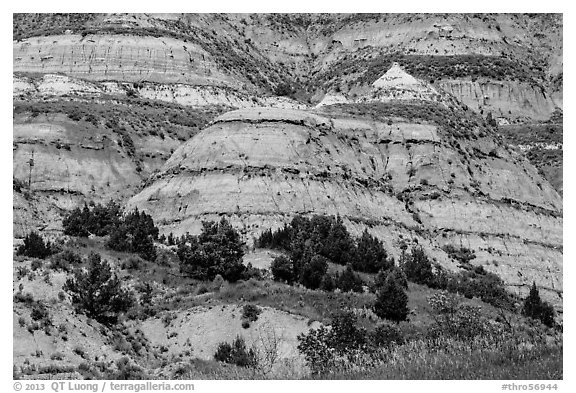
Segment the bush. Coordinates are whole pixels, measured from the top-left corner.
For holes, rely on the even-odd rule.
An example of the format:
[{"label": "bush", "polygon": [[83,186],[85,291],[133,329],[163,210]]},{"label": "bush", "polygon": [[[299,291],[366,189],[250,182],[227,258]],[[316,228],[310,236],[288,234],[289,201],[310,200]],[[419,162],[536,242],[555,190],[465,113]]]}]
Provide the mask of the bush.
[{"label": "bush", "polygon": [[386,323],[378,325],[374,331],[370,332],[369,337],[372,345],[378,348],[389,348],[394,345],[400,345],[404,344],[404,338],[401,331],[396,327]]},{"label": "bush", "polygon": [[219,274],[227,281],[234,282],[242,278],[246,268],[242,263],[244,243],[240,240],[240,235],[224,217],[219,223],[205,221],[200,236],[189,236],[179,242],[177,254],[180,260],[180,272],[198,280],[212,280]]},{"label": "bush", "polygon": [[456,274],[447,275],[446,286],[441,286],[440,281],[436,286],[454,293],[459,293],[470,299],[476,297],[487,303],[500,308],[512,309],[514,302],[511,295],[505,289],[503,281],[496,275],[483,270],[479,272],[475,271],[463,271]]},{"label": "bush", "polygon": [[459,304],[456,299],[445,292],[441,292],[433,295],[427,299],[429,304],[436,313],[434,317],[436,326],[427,333],[431,338],[446,337],[450,337],[469,342],[478,337],[492,337],[496,332],[492,324],[481,312],[480,307],[464,304]]},{"label": "bush", "polygon": [[305,334],[303,333],[297,337],[299,342],[298,347],[299,352],[304,355],[307,363],[311,370],[312,374],[319,374],[327,372],[333,368],[340,357],[349,358],[355,354],[365,349],[367,342],[367,337],[365,329],[356,326],[357,319],[352,312],[342,312],[333,316],[330,328],[324,326],[311,330]]},{"label": "bush", "polygon": [[71,295],[72,302],[78,312],[83,313],[89,317],[106,324],[115,323],[119,313],[127,311],[133,303],[133,298],[132,294],[122,287],[121,283],[117,276],[112,274],[110,266],[106,261],[102,261],[99,254],[93,253],[88,257],[88,262],[89,266],[87,271],[77,270],[74,274],[72,278],[68,278],[63,288],[66,291]]},{"label": "bush", "polygon": [[24,240],[24,244],[20,245],[17,250],[17,255],[23,255],[28,257],[44,259],[49,256],[53,254],[55,250],[49,242],[45,243],[42,237],[36,232],[32,231],[26,236]]},{"label": "bush", "polygon": [[552,328],[555,324],[554,317],[554,310],[552,306],[548,303],[541,300],[537,287],[534,281],[527,299],[524,300],[523,305],[522,314],[527,317],[539,320],[545,325]]},{"label": "bush", "polygon": [[461,264],[466,265],[472,260],[476,258],[474,251],[464,247],[457,248],[451,245],[444,245],[443,249],[451,258],[456,260],[460,262]]},{"label": "bush", "polygon": [[220,343],[214,356],[215,360],[226,363],[236,365],[240,367],[256,367],[257,363],[256,354],[252,348],[247,350],[245,342],[243,338],[238,335],[232,344],[224,342]]},{"label": "bush", "polygon": [[406,320],[409,312],[408,305],[408,297],[401,282],[400,282],[395,275],[388,275],[382,286],[377,293],[377,298],[373,308],[374,313],[380,318],[387,319],[397,322]]},{"label": "bush", "polygon": [[52,256],[51,261],[49,267],[54,270],[58,270],[66,272],[70,272],[73,268],[77,267],[81,264],[82,260],[80,255],[70,250],[65,250],[61,252]]},{"label": "bush", "polygon": [[38,270],[39,269],[43,266],[43,264],[41,260],[36,259],[31,262],[31,270],[34,271]]},{"label": "bush", "polygon": [[45,305],[37,302],[33,307],[30,315],[33,321],[39,321],[49,319],[49,313]]},{"label": "bush", "polygon": [[259,315],[262,311],[258,306],[251,304],[247,304],[243,307],[242,318],[243,318],[251,322],[253,322],[257,321]]},{"label": "bush", "polygon": [[284,255],[276,256],[271,265],[271,270],[273,277],[275,281],[282,281],[286,282],[290,284],[295,281],[295,276],[294,267],[292,261]]},{"label": "bush", "polygon": [[120,380],[142,380],[147,379],[147,375],[142,368],[137,365],[130,362],[129,358],[124,357],[117,360],[116,362],[117,372],[108,372],[103,379]]}]

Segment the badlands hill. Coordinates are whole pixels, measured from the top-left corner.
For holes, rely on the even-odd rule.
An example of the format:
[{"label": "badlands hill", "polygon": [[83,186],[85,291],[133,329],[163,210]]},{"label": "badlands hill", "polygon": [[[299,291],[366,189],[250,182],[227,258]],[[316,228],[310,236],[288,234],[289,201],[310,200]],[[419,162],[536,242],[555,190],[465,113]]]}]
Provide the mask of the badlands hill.
[{"label": "badlands hill", "polygon": [[[475,262],[502,276],[510,288],[524,293],[534,279],[543,290],[544,297],[560,308],[562,288],[562,198],[515,147],[520,139],[502,140],[497,126],[512,126],[515,137],[550,120],[562,107],[562,17],[558,15],[471,14],[467,15],[281,15],[15,14],[13,27],[14,113],[14,232],[21,237],[32,228],[59,231],[62,212],[87,200],[104,201],[111,198],[149,210],[164,232],[196,232],[201,220],[226,214],[242,227],[248,240],[267,227],[276,227],[298,213],[341,214],[356,233],[367,227],[397,253],[399,242],[419,243],[447,267],[457,267],[441,248],[445,244],[468,247],[477,252]],[[541,164],[542,172],[557,179],[561,161],[551,171]],[[554,126],[553,135],[561,135],[562,127]],[[531,160],[542,163],[542,154]]]}]

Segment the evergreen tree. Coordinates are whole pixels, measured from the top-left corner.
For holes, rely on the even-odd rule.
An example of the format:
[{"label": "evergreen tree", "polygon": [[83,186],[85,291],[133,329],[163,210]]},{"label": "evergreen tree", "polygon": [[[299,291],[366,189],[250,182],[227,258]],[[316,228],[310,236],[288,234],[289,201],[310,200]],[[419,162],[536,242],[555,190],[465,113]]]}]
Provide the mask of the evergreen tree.
[{"label": "evergreen tree", "polygon": [[280,255],[274,259],[271,265],[271,270],[274,280],[279,281],[284,281],[290,284],[294,281],[295,276],[294,267],[292,261],[284,255]]},{"label": "evergreen tree", "polygon": [[373,292],[377,292],[383,287],[386,280],[389,276],[393,276],[393,277],[406,291],[408,288],[408,284],[406,276],[401,268],[395,266],[391,269],[387,270],[384,269],[380,270],[375,279],[372,288]]},{"label": "evergreen tree", "polygon": [[351,265],[348,265],[344,271],[339,275],[336,281],[336,287],[340,289],[343,292],[349,292],[351,291],[359,293],[363,292],[363,285],[364,283],[360,276],[354,272]]},{"label": "evergreen tree", "polygon": [[434,276],[431,262],[426,255],[421,247],[413,247],[410,255],[407,255],[403,252],[401,260],[401,265],[408,280],[418,284],[427,285],[433,285],[434,281]]},{"label": "evergreen tree", "polygon": [[395,276],[389,275],[386,279],[383,285],[379,290],[377,294],[377,299],[373,307],[373,311],[378,317],[396,322],[398,322],[406,320],[409,312],[408,305],[408,297],[402,285]]},{"label": "evergreen tree", "polygon": [[544,324],[549,327],[553,327],[555,323],[554,318],[554,310],[552,306],[548,303],[541,300],[537,287],[534,281],[528,296],[524,301],[523,307],[522,314],[526,316],[534,319],[538,319]]},{"label": "evergreen tree", "polygon": [[231,282],[235,282],[241,278],[245,270],[242,260],[244,253],[244,243],[240,240],[240,235],[224,217],[218,223],[205,221],[200,235],[196,237],[191,236],[187,236],[184,241],[180,242],[177,253],[180,259],[180,271],[192,277],[203,280],[213,280],[215,276],[219,274],[225,279]]},{"label": "evergreen tree", "polygon": [[73,209],[63,220],[64,234],[70,236],[82,237],[86,237],[90,234],[87,228],[87,222],[89,222],[89,210],[86,204],[83,209],[77,208]]},{"label": "evergreen tree", "polygon": [[362,235],[358,241],[357,248],[356,246],[353,261],[353,266],[355,270],[370,273],[375,273],[383,269],[390,269],[393,265],[393,260],[388,258],[388,256],[383,244],[380,240],[373,236],[365,229]]},{"label": "evergreen tree", "polygon": [[330,229],[323,248],[323,255],[336,264],[346,265],[350,258],[354,250],[354,243],[342,221],[341,216],[337,216]]},{"label": "evergreen tree", "polygon": [[317,289],[319,288],[323,278],[327,271],[328,265],[326,258],[320,255],[314,255],[311,259],[309,263],[305,264],[301,270],[299,282],[306,287],[310,289]]},{"label": "evergreen tree", "polygon": [[70,293],[74,305],[77,311],[86,315],[103,323],[115,323],[119,313],[127,311],[133,303],[133,299],[132,294],[123,288],[120,281],[117,276],[112,274],[110,266],[106,261],[102,261],[100,255],[92,252],[88,258],[88,271],[76,270],[72,278],[68,278],[63,288],[66,291]]},{"label": "evergreen tree", "polygon": [[52,248],[49,242],[45,243],[42,237],[36,232],[32,231],[26,236],[24,240],[24,244],[20,245],[17,250],[17,255],[22,255],[30,257],[44,259],[49,256],[53,254]]}]

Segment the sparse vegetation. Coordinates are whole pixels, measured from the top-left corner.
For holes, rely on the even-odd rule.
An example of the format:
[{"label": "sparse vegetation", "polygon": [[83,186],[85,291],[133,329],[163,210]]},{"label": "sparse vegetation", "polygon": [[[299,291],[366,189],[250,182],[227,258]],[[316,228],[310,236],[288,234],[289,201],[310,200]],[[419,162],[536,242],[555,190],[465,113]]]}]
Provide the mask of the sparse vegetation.
[{"label": "sparse vegetation", "polygon": [[231,344],[224,342],[219,344],[216,352],[214,355],[214,359],[220,362],[231,364],[241,367],[256,367],[256,354],[253,348],[247,349],[244,339],[238,335],[235,340]]}]

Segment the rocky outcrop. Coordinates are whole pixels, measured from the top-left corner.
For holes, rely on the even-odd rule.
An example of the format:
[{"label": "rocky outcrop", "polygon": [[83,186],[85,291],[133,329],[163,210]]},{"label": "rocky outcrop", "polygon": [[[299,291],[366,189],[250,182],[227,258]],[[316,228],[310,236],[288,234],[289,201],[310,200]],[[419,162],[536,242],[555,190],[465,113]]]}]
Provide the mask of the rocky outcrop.
[{"label": "rocky outcrop", "polygon": [[418,123],[397,117],[391,122],[378,121],[371,117],[337,115],[335,111],[316,112],[259,108],[229,112],[216,119],[213,124],[176,150],[147,188],[131,199],[129,205],[149,211],[165,232],[198,232],[201,220],[227,215],[248,237],[257,235],[262,229],[281,225],[296,214],[341,214],[355,234],[367,227],[397,253],[400,241],[419,242],[446,267],[454,269],[456,265],[440,248],[446,244],[468,246],[478,254],[473,262],[501,275],[512,289],[524,293],[534,279],[542,288],[546,298],[560,308],[562,285],[562,200],[526,161],[503,148],[489,135],[477,136],[478,130],[470,129],[467,138],[461,138],[456,146],[441,128],[434,124]]},{"label": "rocky outcrop", "polygon": [[18,72],[63,74],[93,81],[112,80],[116,81],[135,82],[145,81],[164,83],[185,83],[195,85],[212,85],[235,86],[241,83],[219,70],[217,65],[208,53],[196,45],[169,37],[131,36],[108,34],[85,35],[69,34],[44,37],[34,37],[14,43],[13,51],[14,71]]}]

